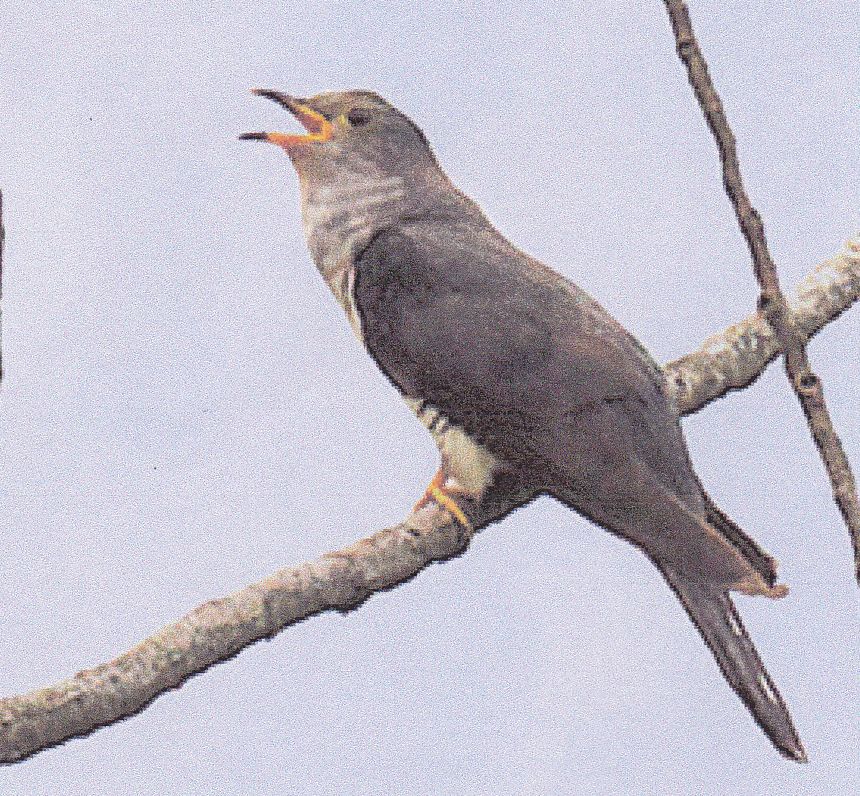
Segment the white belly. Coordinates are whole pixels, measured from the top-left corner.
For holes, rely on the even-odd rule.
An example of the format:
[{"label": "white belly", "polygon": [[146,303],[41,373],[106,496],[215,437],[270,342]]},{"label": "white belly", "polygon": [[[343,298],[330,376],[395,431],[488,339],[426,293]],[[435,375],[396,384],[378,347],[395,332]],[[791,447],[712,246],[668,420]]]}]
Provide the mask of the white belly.
[{"label": "white belly", "polygon": [[461,429],[453,426],[433,407],[417,399],[405,398],[407,404],[426,428],[430,431],[443,458],[443,465],[449,478],[453,478],[464,491],[476,495],[482,494],[492,483],[494,473],[499,466],[499,461],[484,447],[475,441]]}]

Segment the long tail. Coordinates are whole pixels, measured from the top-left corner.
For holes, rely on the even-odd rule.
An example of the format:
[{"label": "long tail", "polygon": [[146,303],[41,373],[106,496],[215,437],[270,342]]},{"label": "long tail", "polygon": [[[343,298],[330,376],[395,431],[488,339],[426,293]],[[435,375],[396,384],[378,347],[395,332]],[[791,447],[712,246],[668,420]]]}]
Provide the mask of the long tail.
[{"label": "long tail", "polygon": [[758,724],[774,745],[783,755],[798,762],[807,762],[807,756],[786,705],[761,660],[728,593],[712,586],[689,582],[663,568],[663,574],[714,656],[725,678],[744,703]]}]

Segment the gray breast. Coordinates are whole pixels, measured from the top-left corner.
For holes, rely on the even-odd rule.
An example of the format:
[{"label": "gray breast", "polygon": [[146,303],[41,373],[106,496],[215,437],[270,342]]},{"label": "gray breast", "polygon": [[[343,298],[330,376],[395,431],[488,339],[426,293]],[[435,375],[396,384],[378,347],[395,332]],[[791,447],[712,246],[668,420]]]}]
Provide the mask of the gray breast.
[{"label": "gray breast", "polygon": [[[365,177],[360,185],[347,183],[335,185],[303,186],[302,199],[302,213],[304,230],[313,259],[335,297],[343,308],[358,339],[364,344],[360,318],[354,298],[355,272],[355,258],[367,245],[376,232],[396,222],[406,206],[407,189],[401,177],[382,177],[375,179]],[[499,461],[460,428],[452,425],[436,408],[419,399],[405,398],[406,402],[433,437],[441,453],[446,471],[464,490],[474,494],[482,493],[491,482]]]},{"label": "gray breast", "polygon": [[354,333],[363,342],[359,315],[353,297],[355,258],[377,231],[384,228],[396,220],[401,211],[406,192],[403,179],[399,177],[365,178],[360,184],[350,183],[302,187],[302,221],[307,243],[315,263],[333,294],[346,313]]}]

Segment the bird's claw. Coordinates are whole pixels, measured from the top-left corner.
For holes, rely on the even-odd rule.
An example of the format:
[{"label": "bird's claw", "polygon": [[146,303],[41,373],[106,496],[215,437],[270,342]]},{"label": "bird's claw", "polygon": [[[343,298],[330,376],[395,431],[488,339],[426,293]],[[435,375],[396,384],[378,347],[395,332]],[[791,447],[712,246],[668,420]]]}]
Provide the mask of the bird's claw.
[{"label": "bird's claw", "polygon": [[454,487],[446,487],[447,476],[441,468],[434,476],[421,499],[415,505],[412,511],[417,511],[427,506],[430,502],[434,502],[446,511],[469,532],[473,532],[473,525],[465,513],[460,507],[453,495],[456,492],[461,491]]}]

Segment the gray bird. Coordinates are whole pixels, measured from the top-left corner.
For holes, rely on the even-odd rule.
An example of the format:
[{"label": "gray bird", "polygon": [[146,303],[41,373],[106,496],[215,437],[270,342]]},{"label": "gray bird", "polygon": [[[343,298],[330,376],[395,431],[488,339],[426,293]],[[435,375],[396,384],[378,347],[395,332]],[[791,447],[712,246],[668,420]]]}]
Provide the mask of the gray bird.
[{"label": "gray bird", "polygon": [[729,596],[729,591],[780,598],[788,590],[776,582],[775,561],[713,503],[694,474],[676,412],[668,399],[661,370],[640,343],[582,289],[518,249],[496,230],[476,203],[459,191],[442,171],[424,134],[410,119],[375,93],[364,91],[331,92],[301,99],[271,90],[254,91],[291,111],[307,134],[249,133],[240,137],[271,142],[286,150],[299,176],[304,230],[312,258],[368,352],[436,439],[442,463],[419,505],[435,500],[465,526],[470,522],[458,498],[477,502],[504,472],[557,499],[642,550],[662,573],[702,635],[724,675],[778,750],[796,761],[807,757],[783,700],[762,663]]}]

